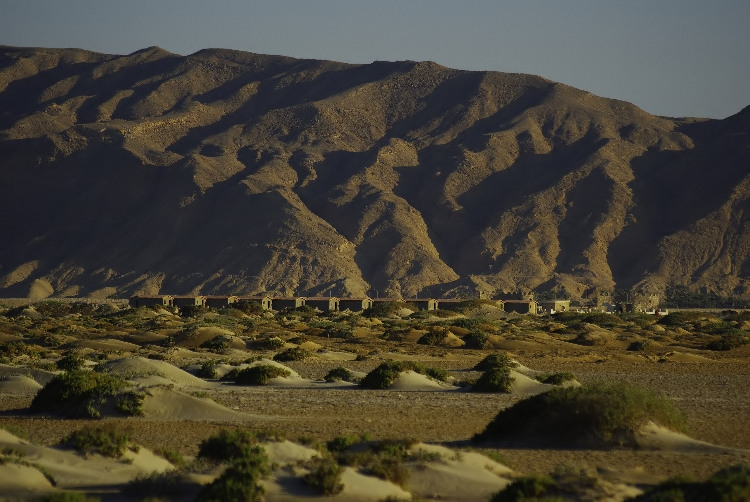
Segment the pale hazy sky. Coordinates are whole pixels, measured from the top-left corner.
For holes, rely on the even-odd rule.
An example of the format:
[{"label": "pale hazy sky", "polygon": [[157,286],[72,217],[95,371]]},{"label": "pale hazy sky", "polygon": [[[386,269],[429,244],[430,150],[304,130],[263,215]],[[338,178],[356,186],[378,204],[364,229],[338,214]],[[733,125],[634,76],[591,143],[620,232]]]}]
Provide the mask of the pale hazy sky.
[{"label": "pale hazy sky", "polygon": [[372,0],[0,0],[0,44],[17,46],[72,47],[123,55],[154,44],[183,56],[204,48],[225,48],[305,58],[326,59],[355,63],[369,63],[375,60],[431,60],[456,69],[532,73],[604,96],[632,102],[649,112],[661,115],[724,118],[750,104],[750,0]]}]

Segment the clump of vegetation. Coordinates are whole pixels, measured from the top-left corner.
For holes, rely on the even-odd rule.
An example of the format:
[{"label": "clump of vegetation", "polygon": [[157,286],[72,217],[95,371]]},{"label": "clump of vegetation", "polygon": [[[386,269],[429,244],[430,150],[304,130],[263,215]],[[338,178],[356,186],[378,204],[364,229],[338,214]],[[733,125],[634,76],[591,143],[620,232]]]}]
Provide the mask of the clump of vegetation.
[{"label": "clump of vegetation", "polygon": [[511,375],[509,367],[493,367],[482,374],[472,386],[472,391],[477,392],[500,392],[509,393],[512,389],[512,385],[515,380]]},{"label": "clump of vegetation", "polygon": [[208,438],[201,442],[199,448],[198,457],[216,463],[221,463],[229,459],[240,458],[249,454],[251,447],[257,444],[258,440],[257,434],[252,431],[241,429],[229,430],[223,429],[216,435]]},{"label": "clump of vegetation", "polygon": [[533,435],[534,439],[541,443],[547,442],[564,445],[601,447],[632,444],[634,431],[651,421],[678,432],[686,432],[686,422],[684,417],[671,401],[660,395],[642,388],[623,383],[591,383],[578,387],[558,387],[548,392],[525,399],[500,412],[480,435],[475,436],[475,440],[502,440]]},{"label": "clump of vegetation", "polygon": [[183,498],[189,489],[189,487],[184,478],[184,473],[177,470],[169,470],[162,472],[155,472],[148,474],[139,475],[129,483],[124,489],[124,493],[130,495],[139,497],[140,500],[172,500]]},{"label": "clump of vegetation", "polygon": [[518,363],[513,360],[507,352],[499,352],[497,353],[493,353],[488,355],[475,365],[474,369],[478,371],[486,371],[497,367],[514,368],[518,366]]},{"label": "clump of vegetation", "polygon": [[694,501],[737,502],[750,500],[750,463],[745,463],[722,469],[703,482],[696,481],[689,478],[678,478],[669,480],[657,486],[643,494],[630,500],[634,502],[671,502]]},{"label": "clump of vegetation", "polygon": [[373,306],[363,311],[362,315],[366,317],[394,317],[398,311],[405,307],[405,303],[394,301],[392,302],[378,302],[373,304]]},{"label": "clump of vegetation", "polygon": [[77,370],[83,367],[85,362],[85,358],[79,353],[75,351],[67,351],[56,363],[57,368],[63,371],[70,371]]},{"label": "clump of vegetation", "polygon": [[144,415],[143,406],[145,395],[139,392],[129,391],[131,392],[125,392],[120,394],[115,397],[114,405],[115,409],[124,415],[129,416],[140,416]]},{"label": "clump of vegetation", "polygon": [[722,334],[719,338],[708,343],[706,346],[707,350],[718,351],[727,351],[750,343],[750,338],[743,332],[736,331],[738,332],[730,332]]},{"label": "clump of vegetation", "polygon": [[232,431],[222,430],[218,435],[210,437],[202,442],[199,448],[198,458],[207,460],[214,463],[230,463],[222,475],[213,482],[202,489],[196,500],[205,502],[212,501],[234,500],[241,501],[261,501],[264,491],[259,481],[270,473],[269,459],[264,449],[257,444],[257,435],[250,431],[238,429]]},{"label": "clump of vegetation", "polygon": [[320,458],[316,457],[307,464],[311,471],[303,477],[303,481],[308,485],[324,495],[331,496],[336,495],[342,492],[344,488],[341,478],[343,469],[333,458],[329,457]]},{"label": "clump of vegetation", "polygon": [[516,479],[503,490],[494,494],[490,500],[492,502],[515,502],[545,500],[549,500],[553,501],[558,499],[548,499],[547,496],[556,494],[556,484],[550,476],[531,475],[522,477]]},{"label": "clump of vegetation", "polygon": [[447,371],[437,368],[427,368],[418,363],[411,361],[396,361],[390,360],[381,364],[376,368],[367,374],[359,383],[362,387],[373,389],[388,389],[403,371],[413,371],[428,376],[437,380],[445,381],[448,376]]},{"label": "clump of vegetation", "polygon": [[279,350],[285,346],[285,342],[280,338],[276,336],[272,336],[264,340],[259,340],[258,344],[261,349],[270,350]]},{"label": "clump of vegetation", "polygon": [[486,332],[479,330],[473,330],[462,338],[465,344],[464,347],[470,349],[476,349],[480,350],[486,348],[489,341],[489,336]]},{"label": "clump of vegetation", "polygon": [[107,457],[118,459],[129,449],[137,451],[137,447],[130,447],[130,436],[128,432],[120,430],[111,425],[104,427],[85,427],[70,434],[61,441],[61,446],[75,449],[80,454],[85,456],[97,454]]},{"label": "clump of vegetation", "polygon": [[566,382],[576,380],[576,376],[570,372],[559,372],[555,373],[547,373],[541,374],[536,376],[535,379],[542,383],[554,385],[561,385]]},{"label": "clump of vegetation", "polygon": [[262,313],[263,309],[261,304],[259,301],[247,300],[240,300],[232,304],[231,307],[249,315],[257,315]]},{"label": "clump of vegetation", "polygon": [[472,385],[472,391],[479,392],[502,392],[507,393],[511,392],[514,379],[511,374],[511,370],[518,365],[506,352],[489,354],[477,364],[474,368],[476,370],[484,371],[480,378]]},{"label": "clump of vegetation", "polygon": [[100,418],[102,406],[112,401],[127,384],[124,380],[112,375],[84,370],[75,370],[62,373],[57,376],[38,391],[31,404],[30,409],[34,412],[58,412],[70,417]]},{"label": "clump of vegetation", "polygon": [[358,380],[351,371],[344,367],[340,366],[332,369],[328,372],[324,378],[325,381],[330,383],[338,381],[352,382],[356,382]]},{"label": "clump of vegetation", "polygon": [[324,335],[329,338],[350,339],[355,338],[355,335],[353,326],[345,324],[333,324],[326,327],[325,330],[321,336]]},{"label": "clump of vegetation", "polygon": [[597,477],[584,469],[578,469],[567,467],[558,467],[549,475],[536,475],[524,476],[516,479],[503,490],[494,494],[490,500],[494,502],[523,502],[540,501],[551,502],[571,500],[571,497],[578,499],[578,495],[588,492],[597,486],[599,482]]},{"label": "clump of vegetation", "polygon": [[299,361],[304,360],[312,356],[311,352],[305,349],[298,347],[293,347],[295,348],[290,348],[283,351],[274,355],[273,360],[278,362],[295,361]]},{"label": "clump of vegetation", "polygon": [[638,340],[631,342],[628,346],[626,350],[629,351],[642,351],[646,349],[651,343],[650,340],[644,340],[646,339],[642,340]]},{"label": "clump of vegetation", "polygon": [[217,364],[216,360],[209,360],[202,363],[200,369],[196,372],[196,376],[206,379],[215,379],[218,377]]},{"label": "clump of vegetation", "polygon": [[223,353],[227,351],[230,346],[230,342],[227,337],[223,336],[218,336],[213,338],[202,343],[200,347],[215,353]]},{"label": "clump of vegetation", "polygon": [[270,472],[269,459],[264,449],[258,445],[250,447],[242,456],[231,459],[231,463],[219,478],[204,487],[197,496],[196,501],[201,502],[228,501],[259,502],[263,500],[264,489],[260,483],[261,479],[265,478]]},{"label": "clump of vegetation", "polygon": [[287,369],[272,365],[264,364],[260,364],[239,370],[234,378],[234,382],[238,385],[266,385],[271,379],[279,377],[287,377],[291,375],[291,372]]},{"label": "clump of vegetation", "polygon": [[[362,445],[355,443],[348,447],[338,450],[337,457],[340,463],[358,467],[363,473],[376,476],[405,487],[409,477],[409,471],[403,463],[416,458],[408,451],[417,442],[413,440],[386,440],[373,442]],[[356,445],[356,448],[351,448]]]}]

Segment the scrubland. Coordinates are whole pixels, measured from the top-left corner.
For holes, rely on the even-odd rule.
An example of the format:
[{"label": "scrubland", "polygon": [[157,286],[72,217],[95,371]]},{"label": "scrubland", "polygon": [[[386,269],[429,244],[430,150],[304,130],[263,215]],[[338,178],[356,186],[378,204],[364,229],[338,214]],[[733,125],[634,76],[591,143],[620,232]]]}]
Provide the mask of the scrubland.
[{"label": "scrubland", "polygon": [[289,500],[313,499],[368,500],[623,500],[635,497],[647,500],[747,500],[748,494],[750,347],[750,312],[680,312],[661,317],[638,314],[566,313],[545,316],[508,315],[487,302],[472,300],[445,311],[415,312],[403,304],[387,304],[363,313],[322,312],[307,308],[267,313],[250,304],[225,309],[143,307],[135,309],[116,303],[41,302],[0,308],[0,493],[9,500]]}]

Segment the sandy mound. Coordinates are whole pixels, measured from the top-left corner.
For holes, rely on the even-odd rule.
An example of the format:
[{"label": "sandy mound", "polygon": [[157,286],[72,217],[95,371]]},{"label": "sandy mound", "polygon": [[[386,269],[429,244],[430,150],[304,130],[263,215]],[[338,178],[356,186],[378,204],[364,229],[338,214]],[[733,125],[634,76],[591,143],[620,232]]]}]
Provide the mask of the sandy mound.
[{"label": "sandy mound", "polygon": [[448,384],[436,381],[424,375],[408,370],[400,373],[398,377],[389,388],[393,390],[403,390],[407,391],[424,390],[438,390],[455,389],[455,387]]},{"label": "sandy mound", "polygon": [[117,339],[103,338],[104,339],[84,340],[71,344],[71,347],[86,348],[103,351],[135,351],[141,348],[140,346],[132,343]]},{"label": "sandy mound", "polygon": [[43,386],[50,381],[54,379],[57,374],[53,372],[32,368],[13,366],[0,364],[0,379],[20,375],[27,376]]},{"label": "sandy mound", "polygon": [[750,450],[735,449],[716,445],[694,439],[680,433],[672,431],[650,421],[635,434],[635,442],[640,448],[647,449],[665,451],[672,451],[686,453],[712,453],[735,454],[750,457]]},{"label": "sandy mound", "polygon": [[411,500],[411,494],[392,483],[378,478],[361,474],[350,467],[345,467],[342,476],[342,482],[344,485],[344,490],[338,497],[339,499],[353,502],[376,501],[381,501],[386,499],[403,500]]},{"label": "sandy mound", "polygon": [[271,462],[275,463],[283,467],[283,466],[295,464],[301,461],[306,461],[321,454],[318,451],[286,440],[278,442],[268,442],[262,444]]},{"label": "sandy mound", "polygon": [[238,339],[232,331],[217,327],[201,327],[196,329],[181,333],[175,336],[175,342],[177,346],[188,348],[196,348],[205,343],[220,337],[226,338],[231,348],[245,348],[245,343]]},{"label": "sandy mound", "polygon": [[555,388],[555,386],[550,384],[545,384],[527,376],[519,371],[511,370],[511,375],[514,379],[511,389],[511,393],[528,394],[538,394]]},{"label": "sandy mound", "polygon": [[143,404],[144,415],[150,419],[167,420],[202,421],[237,421],[245,419],[248,415],[229,409],[209,399],[200,398],[181,392],[163,387],[153,387],[146,390],[146,397]]},{"label": "sandy mound", "polygon": [[[125,484],[138,475],[164,471],[174,468],[169,462],[141,447],[137,453],[127,452],[122,460],[108,458],[97,455],[82,457],[73,451],[34,445],[20,439],[5,431],[0,429],[0,449],[10,447],[24,453],[23,459],[37,465],[46,471],[55,479],[57,488],[64,489]],[[49,482],[43,483],[34,473],[22,472],[25,481],[30,483],[28,489],[47,489]],[[0,475],[0,493],[7,496],[13,483],[20,480]]]},{"label": "sandy mound", "polygon": [[507,467],[494,461],[483,455],[471,452],[457,452],[441,446],[420,444],[413,448],[412,451],[422,451],[428,453],[437,454],[442,457],[439,461],[426,463],[411,471],[409,482],[409,487],[413,495],[420,499],[435,499],[443,501],[488,501],[492,494],[504,489],[511,481],[500,476],[509,476],[514,472]]},{"label": "sandy mound", "polygon": [[30,377],[25,375],[13,375],[0,379],[0,393],[7,394],[36,394],[38,390],[44,387]]},{"label": "sandy mound", "polygon": [[8,463],[0,466],[0,493],[2,493],[3,500],[32,500],[43,494],[54,491],[55,489],[49,480],[37,468]]},{"label": "sandy mound", "polygon": [[205,381],[165,361],[154,360],[141,357],[134,357],[132,358],[125,358],[109,362],[105,364],[105,369],[113,374],[118,375],[127,379],[141,379],[149,377],[160,377],[181,386],[205,388],[212,387],[214,384]]},{"label": "sandy mound", "polygon": [[357,355],[349,352],[323,351],[316,354],[319,358],[327,360],[336,361],[351,361],[356,359]]}]

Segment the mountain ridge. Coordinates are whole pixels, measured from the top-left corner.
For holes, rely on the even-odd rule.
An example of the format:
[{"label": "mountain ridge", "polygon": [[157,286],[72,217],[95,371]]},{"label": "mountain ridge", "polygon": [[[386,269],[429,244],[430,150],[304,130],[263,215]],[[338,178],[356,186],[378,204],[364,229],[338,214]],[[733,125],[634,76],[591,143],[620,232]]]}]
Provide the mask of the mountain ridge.
[{"label": "mountain ridge", "polygon": [[0,296],[96,296],[167,293],[254,293],[363,295],[377,291],[397,296],[474,294],[475,290],[557,289],[576,299],[619,288],[661,292],[669,285],[685,285],[727,294],[750,294],[749,157],[750,106],[724,120],[656,117],[625,101],[601,98],[582,90],[531,75],[455,70],[429,62],[377,62],[361,65],[255,54],[224,49],[205,49],[184,57],[153,47],[120,57],[75,49],[0,48],[0,167],[7,182],[0,205],[4,242],[0,247]]}]

